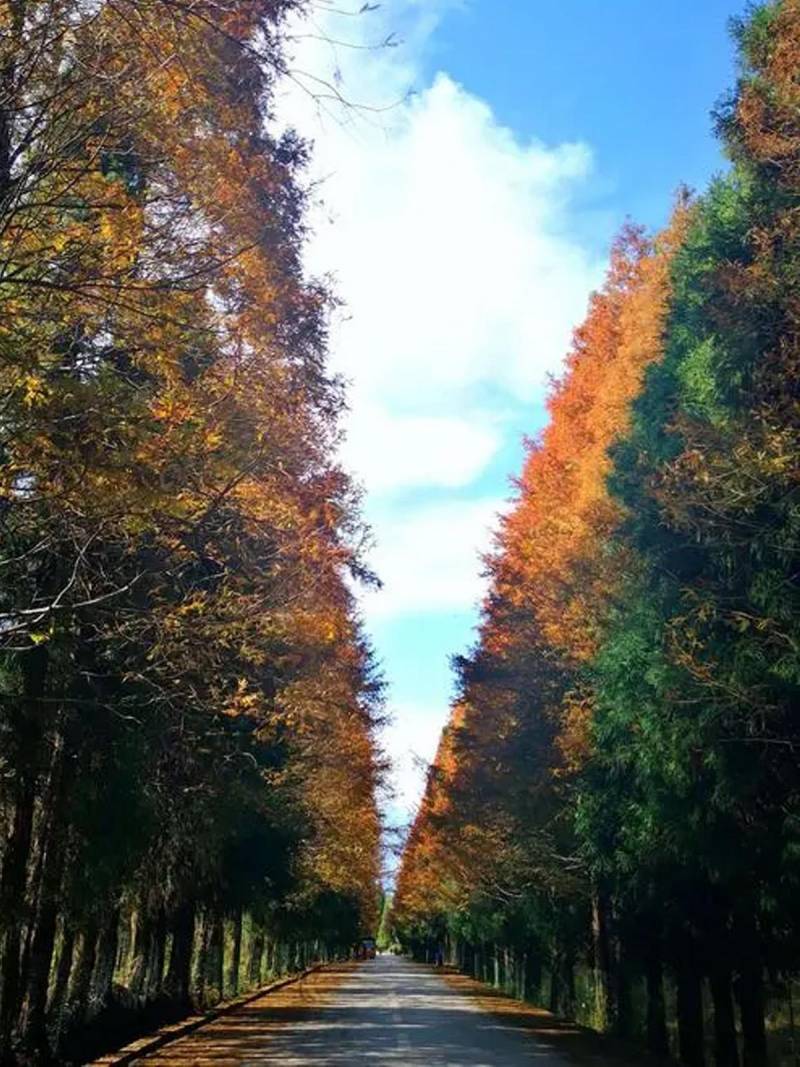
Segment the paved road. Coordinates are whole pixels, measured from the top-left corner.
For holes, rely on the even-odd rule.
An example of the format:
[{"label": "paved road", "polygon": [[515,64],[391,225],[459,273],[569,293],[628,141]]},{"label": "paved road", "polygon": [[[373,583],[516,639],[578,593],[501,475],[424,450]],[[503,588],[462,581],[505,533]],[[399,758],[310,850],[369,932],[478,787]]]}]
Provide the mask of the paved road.
[{"label": "paved road", "polygon": [[420,1067],[519,1067],[526,1064],[541,1067],[566,1067],[566,1060],[530,1035],[482,1009],[475,999],[452,988],[438,973],[398,958],[385,956],[364,964],[326,987],[324,979],[272,1002],[270,995],[220,1019],[138,1063],[187,1067],[191,1065],[251,1065],[347,1067],[369,1064]]}]

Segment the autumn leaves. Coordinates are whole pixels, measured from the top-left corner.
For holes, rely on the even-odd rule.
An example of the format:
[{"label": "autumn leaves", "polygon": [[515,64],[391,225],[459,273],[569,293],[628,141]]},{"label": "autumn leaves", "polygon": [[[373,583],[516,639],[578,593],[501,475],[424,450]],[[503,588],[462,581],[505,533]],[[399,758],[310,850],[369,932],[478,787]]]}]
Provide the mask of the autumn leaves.
[{"label": "autumn leaves", "polygon": [[304,199],[297,176],[305,148],[292,136],[276,142],[265,132],[273,73],[280,68],[280,25],[288,4],[55,3],[27,0],[3,6],[0,243],[2,458],[2,820],[0,1045],[6,1058],[19,1046],[36,1055],[92,1035],[91,1022],[122,998],[130,1015],[198,993],[208,999],[351,941],[375,920],[379,828],[374,796],[379,770],[373,735],[382,695],[346,577],[363,573],[356,493],[333,458],[342,388],[325,370],[325,291],[303,279],[300,263]]},{"label": "autumn leaves", "polygon": [[460,694],[406,849],[393,916],[399,933],[416,952],[447,933],[464,966],[602,1027],[645,1039],[661,1055],[674,1021],[672,1049],[686,1064],[700,1065],[711,1047],[718,1065],[763,1064],[768,1058],[764,1013],[798,969],[797,832],[798,568],[797,303],[800,15],[796,0],[763,5],[737,30],[743,71],[736,93],[716,116],[734,167],[696,201],[681,194],[669,228],[653,241],[627,228],[613,251],[609,274],[574,339],[565,375],[550,391],[550,426],[530,450],[515,502],[487,562],[491,578],[477,648],[459,664]]}]

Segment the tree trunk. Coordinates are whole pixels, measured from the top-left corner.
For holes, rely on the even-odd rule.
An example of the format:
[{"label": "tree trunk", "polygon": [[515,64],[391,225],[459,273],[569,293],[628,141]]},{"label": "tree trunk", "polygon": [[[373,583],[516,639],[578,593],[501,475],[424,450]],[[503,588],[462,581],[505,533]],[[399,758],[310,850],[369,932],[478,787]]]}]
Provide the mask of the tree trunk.
[{"label": "tree trunk", "polygon": [[61,943],[57,964],[53,990],[48,1007],[48,1013],[50,1020],[55,1022],[56,1035],[60,1032],[62,1019],[65,1008],[74,956],[75,934],[72,926],[67,919],[62,922]]},{"label": "tree trunk", "polygon": [[712,959],[709,978],[714,1010],[714,1057],[715,1067],[738,1067],[739,1063],[732,988],[732,978],[730,970],[718,961]]},{"label": "tree trunk", "polygon": [[67,828],[60,823],[68,782],[62,741],[57,747],[51,768],[39,845],[40,852],[38,905],[27,965],[27,1013],[24,1036],[26,1046],[46,1055],[49,1048],[47,1029],[47,1000],[52,961],[54,952],[64,870],[67,856]]},{"label": "tree trunk", "polygon": [[20,1012],[22,992],[21,955],[25,915],[25,897],[27,873],[27,861],[31,845],[35,796],[33,781],[26,782],[17,799],[12,828],[4,856],[1,898],[3,902],[2,921],[5,927],[2,943],[2,980],[0,984],[0,1062],[4,1062],[9,1058],[14,1029]]},{"label": "tree trunk", "polygon": [[186,1006],[190,1003],[191,969],[195,930],[195,909],[193,903],[185,902],[179,906],[174,915],[172,930],[173,938],[168,971],[165,982],[165,988],[168,996],[181,1006]]},{"label": "tree trunk", "polygon": [[633,1034],[635,1027],[631,988],[631,976],[627,950],[625,940],[621,938],[618,943],[618,954],[615,968],[616,972],[615,993],[616,1008],[615,1032],[619,1037],[628,1038]]},{"label": "tree trunk", "polygon": [[243,920],[242,909],[237,909],[234,915],[232,926],[232,949],[227,984],[230,995],[234,997],[238,995],[240,982],[239,977],[241,962],[242,934]]},{"label": "tree trunk", "polygon": [[10,835],[3,859],[2,884],[0,888],[0,899],[3,905],[0,920],[4,927],[2,942],[2,962],[0,986],[0,1063],[9,1060],[14,1028],[18,1018],[22,991],[21,986],[20,959],[22,947],[22,932],[25,915],[24,906],[28,855],[32,837],[34,802],[33,782],[27,782],[18,796]]},{"label": "tree trunk", "polygon": [[113,908],[107,918],[99,935],[92,981],[92,994],[95,1000],[101,1005],[107,1004],[112,994],[113,984],[117,954],[119,930],[119,912],[118,908]]},{"label": "tree trunk", "polygon": [[735,916],[733,926],[734,948],[738,978],[735,984],[735,991],[739,1006],[742,1036],[742,1060],[744,1067],[766,1067],[767,1059],[765,1024],[765,1003],[762,948],[756,921],[749,910]]},{"label": "tree trunk", "polygon": [[256,926],[253,930],[248,972],[248,980],[251,987],[257,987],[261,982],[261,977],[262,961],[264,950],[264,935],[262,930]]},{"label": "tree trunk", "polygon": [[206,940],[205,978],[206,988],[211,991],[216,1001],[222,999],[224,986],[224,922],[221,915],[215,914],[210,917],[208,932],[208,936]]},{"label": "tree trunk", "polygon": [[151,939],[151,949],[148,959],[148,964],[145,982],[145,994],[148,1001],[154,1000],[161,994],[164,981],[164,970],[168,932],[167,926],[166,913],[163,907],[159,907],[152,930]]},{"label": "tree trunk", "polygon": [[[26,1016],[23,1030],[27,1046],[45,1048],[43,1025],[46,1006],[49,968],[54,946],[58,905],[66,857],[68,828],[64,825],[63,813],[66,809],[66,795],[69,788],[73,761],[65,760],[64,716],[60,716],[52,737],[52,753],[43,794],[40,798],[28,862],[29,874],[27,882],[27,911],[31,918],[27,929],[20,967],[21,985],[26,987]],[[42,974],[43,965],[47,971]],[[44,1045],[38,1038],[44,1038]]]},{"label": "tree trunk", "polygon": [[152,944],[152,924],[143,904],[137,911],[136,916],[132,965],[128,976],[127,985],[131,993],[140,1001],[146,999],[146,982]]},{"label": "tree trunk", "polygon": [[16,751],[12,753],[18,776],[12,828],[5,848],[0,883],[0,922],[2,930],[2,958],[0,969],[0,1062],[10,1058],[14,1030],[19,1016],[23,989],[21,969],[22,936],[27,917],[26,898],[28,863],[31,850],[41,742],[41,698],[44,692],[48,653],[42,645],[20,656],[23,682],[21,701],[12,718],[12,732],[17,741]]},{"label": "tree trunk", "polygon": [[565,953],[563,960],[563,994],[562,1013],[570,1018],[574,1017],[576,1010],[577,998],[575,981],[574,957],[571,950]]},{"label": "tree trunk", "polygon": [[513,964],[514,968],[513,975],[513,981],[514,997],[523,1001],[525,994],[524,950],[522,953],[515,952],[513,956]]},{"label": "tree trunk", "polygon": [[131,911],[126,914],[122,924],[118,944],[117,970],[125,977],[125,984],[131,969],[131,955],[133,950],[134,938],[135,912]]},{"label": "tree trunk", "polygon": [[75,971],[70,996],[73,1017],[78,1022],[85,1021],[90,1009],[93,976],[97,951],[98,929],[97,921],[91,920],[81,935],[81,945],[79,958]]},{"label": "tree trunk", "polygon": [[538,944],[531,943],[528,948],[525,959],[525,980],[526,998],[534,1002],[539,1001],[541,997],[542,967],[541,956]]},{"label": "tree trunk", "polygon": [[550,977],[549,1010],[555,1014],[559,1014],[561,1008],[563,996],[562,985],[562,962],[560,950],[556,947],[553,951],[550,963]]},{"label": "tree trunk", "polygon": [[209,959],[211,944],[211,930],[212,924],[207,911],[201,915],[198,957],[196,975],[196,988],[201,1008],[205,1009],[207,1006],[206,1001],[209,976]]},{"label": "tree trunk", "polygon": [[[27,1015],[25,1023],[25,1045],[31,1049],[46,1055],[48,1049],[47,1028],[47,997],[56,936],[58,911],[57,896],[46,891],[40,904],[35,934],[32,943],[29,964],[27,1002]],[[59,884],[61,877],[61,865],[58,872]]]},{"label": "tree trunk", "polygon": [[742,1067],[767,1067],[767,1054],[764,1016],[765,1012],[763,978],[760,956],[742,961],[737,987],[737,997],[739,1004],[743,1044]]},{"label": "tree trunk", "polygon": [[663,969],[659,943],[655,939],[648,945],[645,961],[645,973],[647,998],[646,1021],[647,1045],[650,1052],[658,1057],[666,1057],[669,1053],[669,1045],[666,1019],[663,974]]},{"label": "tree trunk", "polygon": [[592,925],[594,985],[594,1004],[595,1026],[603,1032],[614,1028],[616,1021],[616,1013],[610,932],[610,906],[607,894],[596,887],[592,897]]},{"label": "tree trunk", "polygon": [[677,1007],[680,1062],[688,1067],[704,1067],[704,1049],[701,971],[696,956],[693,940],[689,934],[685,933],[681,940],[677,969]]}]

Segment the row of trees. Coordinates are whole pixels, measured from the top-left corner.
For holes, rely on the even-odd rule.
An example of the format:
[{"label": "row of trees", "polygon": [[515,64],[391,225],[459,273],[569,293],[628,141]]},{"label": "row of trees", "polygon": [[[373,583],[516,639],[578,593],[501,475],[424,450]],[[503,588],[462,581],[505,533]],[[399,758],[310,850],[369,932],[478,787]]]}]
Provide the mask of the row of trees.
[{"label": "row of trees", "polygon": [[800,966],[800,722],[800,80],[800,2],[774,0],[737,27],[741,72],[737,89],[716,116],[733,166],[698,199],[681,194],[668,229],[654,240],[628,227],[614,246],[609,274],[576,334],[563,377],[551,388],[549,427],[530,447],[516,499],[487,562],[490,582],[476,649],[457,663],[460,691],[405,850],[392,918],[400,938],[420,955],[445,938],[466,969],[623,1035],[640,1035],[659,1056],[671,1050],[689,1067],[701,1067],[711,1045],[717,1067],[761,1067],[769,1059],[765,1020],[768,995],[785,997]]},{"label": "row of trees", "polygon": [[383,690],[353,603],[352,581],[366,580],[357,494],[334,460],[343,390],[325,366],[327,292],[302,275],[304,145],[294,136],[268,133],[275,79],[287,75],[283,27],[297,0],[4,0],[0,4],[0,971],[0,1062],[79,1052],[110,1013],[182,1012],[191,998],[209,1000],[346,946],[376,921],[379,831],[375,792],[382,771],[374,739]]}]

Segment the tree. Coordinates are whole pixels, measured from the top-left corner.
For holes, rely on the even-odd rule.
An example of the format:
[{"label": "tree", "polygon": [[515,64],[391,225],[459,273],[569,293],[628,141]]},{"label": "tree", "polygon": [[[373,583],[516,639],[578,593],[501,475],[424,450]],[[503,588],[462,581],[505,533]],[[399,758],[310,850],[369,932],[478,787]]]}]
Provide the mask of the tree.
[{"label": "tree", "polygon": [[[381,771],[373,734],[380,710],[380,687],[346,582],[365,577],[357,493],[334,459],[344,391],[325,369],[326,291],[302,275],[304,145],[293,133],[276,140],[267,130],[274,80],[284,69],[281,29],[294,1],[234,5],[23,0],[0,9],[0,259],[2,428],[0,634],[2,638],[2,806],[0,1055],[47,1055],[59,1044],[82,1056],[122,983],[136,1012],[167,996],[179,1011],[191,995],[218,996],[240,980],[243,931],[250,930],[250,978],[260,981],[266,935],[294,938],[281,967],[338,944],[372,917],[378,871],[375,787]],[[348,929],[330,929],[316,903],[325,897],[329,914],[348,913]],[[336,768],[353,765],[357,779],[336,796]]]}]

